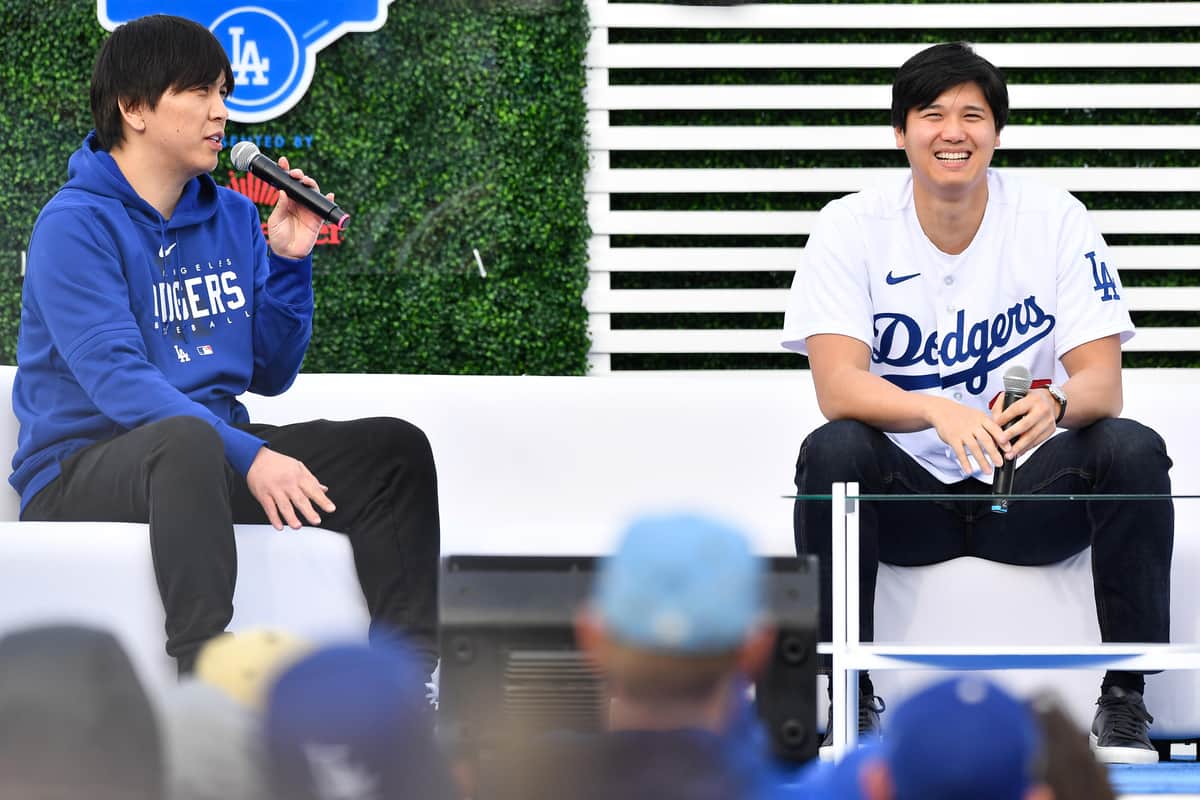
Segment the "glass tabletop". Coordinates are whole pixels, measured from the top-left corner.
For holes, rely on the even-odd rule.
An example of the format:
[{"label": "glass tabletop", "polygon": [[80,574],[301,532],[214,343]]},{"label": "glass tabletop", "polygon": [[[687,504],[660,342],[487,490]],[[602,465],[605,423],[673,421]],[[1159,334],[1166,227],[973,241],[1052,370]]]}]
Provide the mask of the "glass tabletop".
[{"label": "glass tabletop", "polygon": [[[1015,494],[997,495],[990,493],[926,493],[904,494],[853,493],[847,492],[844,499],[851,500],[894,502],[909,501],[991,501],[999,497],[1004,497],[1010,500],[1031,501],[1135,501],[1162,499],[1182,500],[1191,499],[1200,499],[1200,494],[1184,493],[1154,494],[1096,494],[1084,493],[1062,494]],[[785,494],[780,498],[792,500],[817,501],[832,501],[833,494]]]}]

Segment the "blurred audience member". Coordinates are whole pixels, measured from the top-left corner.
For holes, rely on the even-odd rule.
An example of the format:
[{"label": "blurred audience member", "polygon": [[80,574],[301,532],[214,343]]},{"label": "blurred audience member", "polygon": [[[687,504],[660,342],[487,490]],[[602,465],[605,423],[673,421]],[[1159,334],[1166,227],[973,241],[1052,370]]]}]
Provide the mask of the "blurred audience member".
[{"label": "blurred audience member", "polygon": [[854,753],[836,765],[816,770],[799,788],[800,796],[817,800],[1048,800],[1054,800],[1054,794],[1045,781],[1045,752],[1036,720],[1028,708],[994,684],[977,677],[957,677],[936,682],[908,699],[896,712],[884,743]]},{"label": "blurred audience member", "polygon": [[873,735],[863,744],[844,756],[841,761],[833,763],[831,759],[823,756],[817,761],[812,762],[800,776],[796,796],[805,800],[894,800],[894,794],[883,761],[884,756],[878,743],[879,737]]},{"label": "blurred audience member", "polygon": [[512,798],[590,798],[723,800],[769,796],[780,788],[763,746],[751,747],[727,735],[745,711],[744,682],[763,668],[772,652],[774,633],[766,621],[764,568],[741,533],[713,520],[687,515],[643,518],[629,528],[615,553],[601,565],[592,602],[577,617],[577,641],[606,679],[611,698],[608,734],[551,738],[533,743],[511,774],[503,795]]},{"label": "blurred audience member", "polygon": [[246,707],[216,687],[195,679],[188,679],[165,689],[162,703],[166,749],[168,800],[265,800],[272,797],[265,771],[265,759],[261,734],[261,716],[254,710]]},{"label": "blurred audience member", "polygon": [[197,679],[212,686],[247,708],[261,710],[265,702],[266,695],[276,677],[292,664],[314,649],[314,645],[305,639],[283,631],[270,629],[255,629],[242,632],[224,634],[211,639],[202,647],[197,658],[195,675]]},{"label": "blurred audience member", "polygon": [[1108,769],[1098,761],[1089,743],[1089,734],[1072,720],[1055,696],[1042,695],[1034,699],[1031,705],[1041,728],[1046,751],[1046,781],[1053,791],[1055,800],[1116,800],[1116,794],[1110,782]]},{"label": "blurred audience member", "polygon": [[275,797],[291,800],[439,800],[455,797],[447,765],[433,738],[433,715],[424,693],[422,666],[410,652],[397,643],[329,646],[311,652],[281,673],[267,694],[264,727],[268,769]]},{"label": "blurred audience member", "polygon": [[164,784],[164,768],[156,714],[125,650],[109,632],[85,627],[63,625],[37,627],[0,638],[0,797],[18,800],[162,800]]}]

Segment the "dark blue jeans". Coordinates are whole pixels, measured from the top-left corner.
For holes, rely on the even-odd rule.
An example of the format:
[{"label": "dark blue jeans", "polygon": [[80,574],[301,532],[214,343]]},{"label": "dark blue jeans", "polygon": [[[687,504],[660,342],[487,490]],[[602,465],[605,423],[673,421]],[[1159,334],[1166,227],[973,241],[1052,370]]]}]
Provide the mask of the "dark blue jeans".
[{"label": "dark blue jeans", "polygon": [[[993,513],[987,500],[862,502],[860,512],[860,630],[863,641],[872,641],[875,585],[879,562],[903,566],[926,565],[971,555],[1013,565],[1046,565],[1066,558],[1090,546],[1099,628],[1104,642],[1169,642],[1170,570],[1173,545],[1174,509],[1170,499],[1135,501],[1013,501],[1007,514]],[[1163,439],[1150,428],[1128,419],[1103,419],[1083,429],[1064,431],[1043,444],[1015,473],[1014,494],[1105,494],[1170,493],[1169,460]],[[801,445],[795,478],[798,494],[828,494],[834,481],[858,481],[861,494],[989,494],[991,486],[972,478],[948,485],[942,484],[878,430],[857,421],[836,421],[815,430]],[[831,506],[828,501],[795,501],[794,529],[797,552],[818,555],[821,593],[820,637],[827,642],[832,632]]]}]

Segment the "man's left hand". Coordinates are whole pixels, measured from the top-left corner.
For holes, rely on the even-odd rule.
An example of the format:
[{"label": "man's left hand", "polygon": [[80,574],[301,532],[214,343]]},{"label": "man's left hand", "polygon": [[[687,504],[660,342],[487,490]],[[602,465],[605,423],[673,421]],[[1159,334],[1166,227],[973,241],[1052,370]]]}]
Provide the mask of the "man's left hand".
[{"label": "man's left hand", "polygon": [[[267,222],[269,245],[273,252],[284,258],[299,259],[308,255],[314,246],[321,228],[322,220],[318,215],[296,202],[280,191],[276,205]],[[279,157],[278,165],[303,184],[319,191],[317,182],[299,169],[290,169],[287,157]],[[326,197],[333,201],[334,193],[327,193]]]}]

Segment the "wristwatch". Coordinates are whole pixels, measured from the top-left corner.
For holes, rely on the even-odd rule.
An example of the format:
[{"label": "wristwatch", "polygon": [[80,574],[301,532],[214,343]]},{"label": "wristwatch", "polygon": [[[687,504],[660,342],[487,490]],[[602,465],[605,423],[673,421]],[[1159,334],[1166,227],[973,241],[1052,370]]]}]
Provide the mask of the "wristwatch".
[{"label": "wristwatch", "polygon": [[1056,426],[1063,418],[1067,408],[1067,397],[1061,387],[1052,383],[1044,387],[1059,404],[1059,410],[1055,420]]}]

